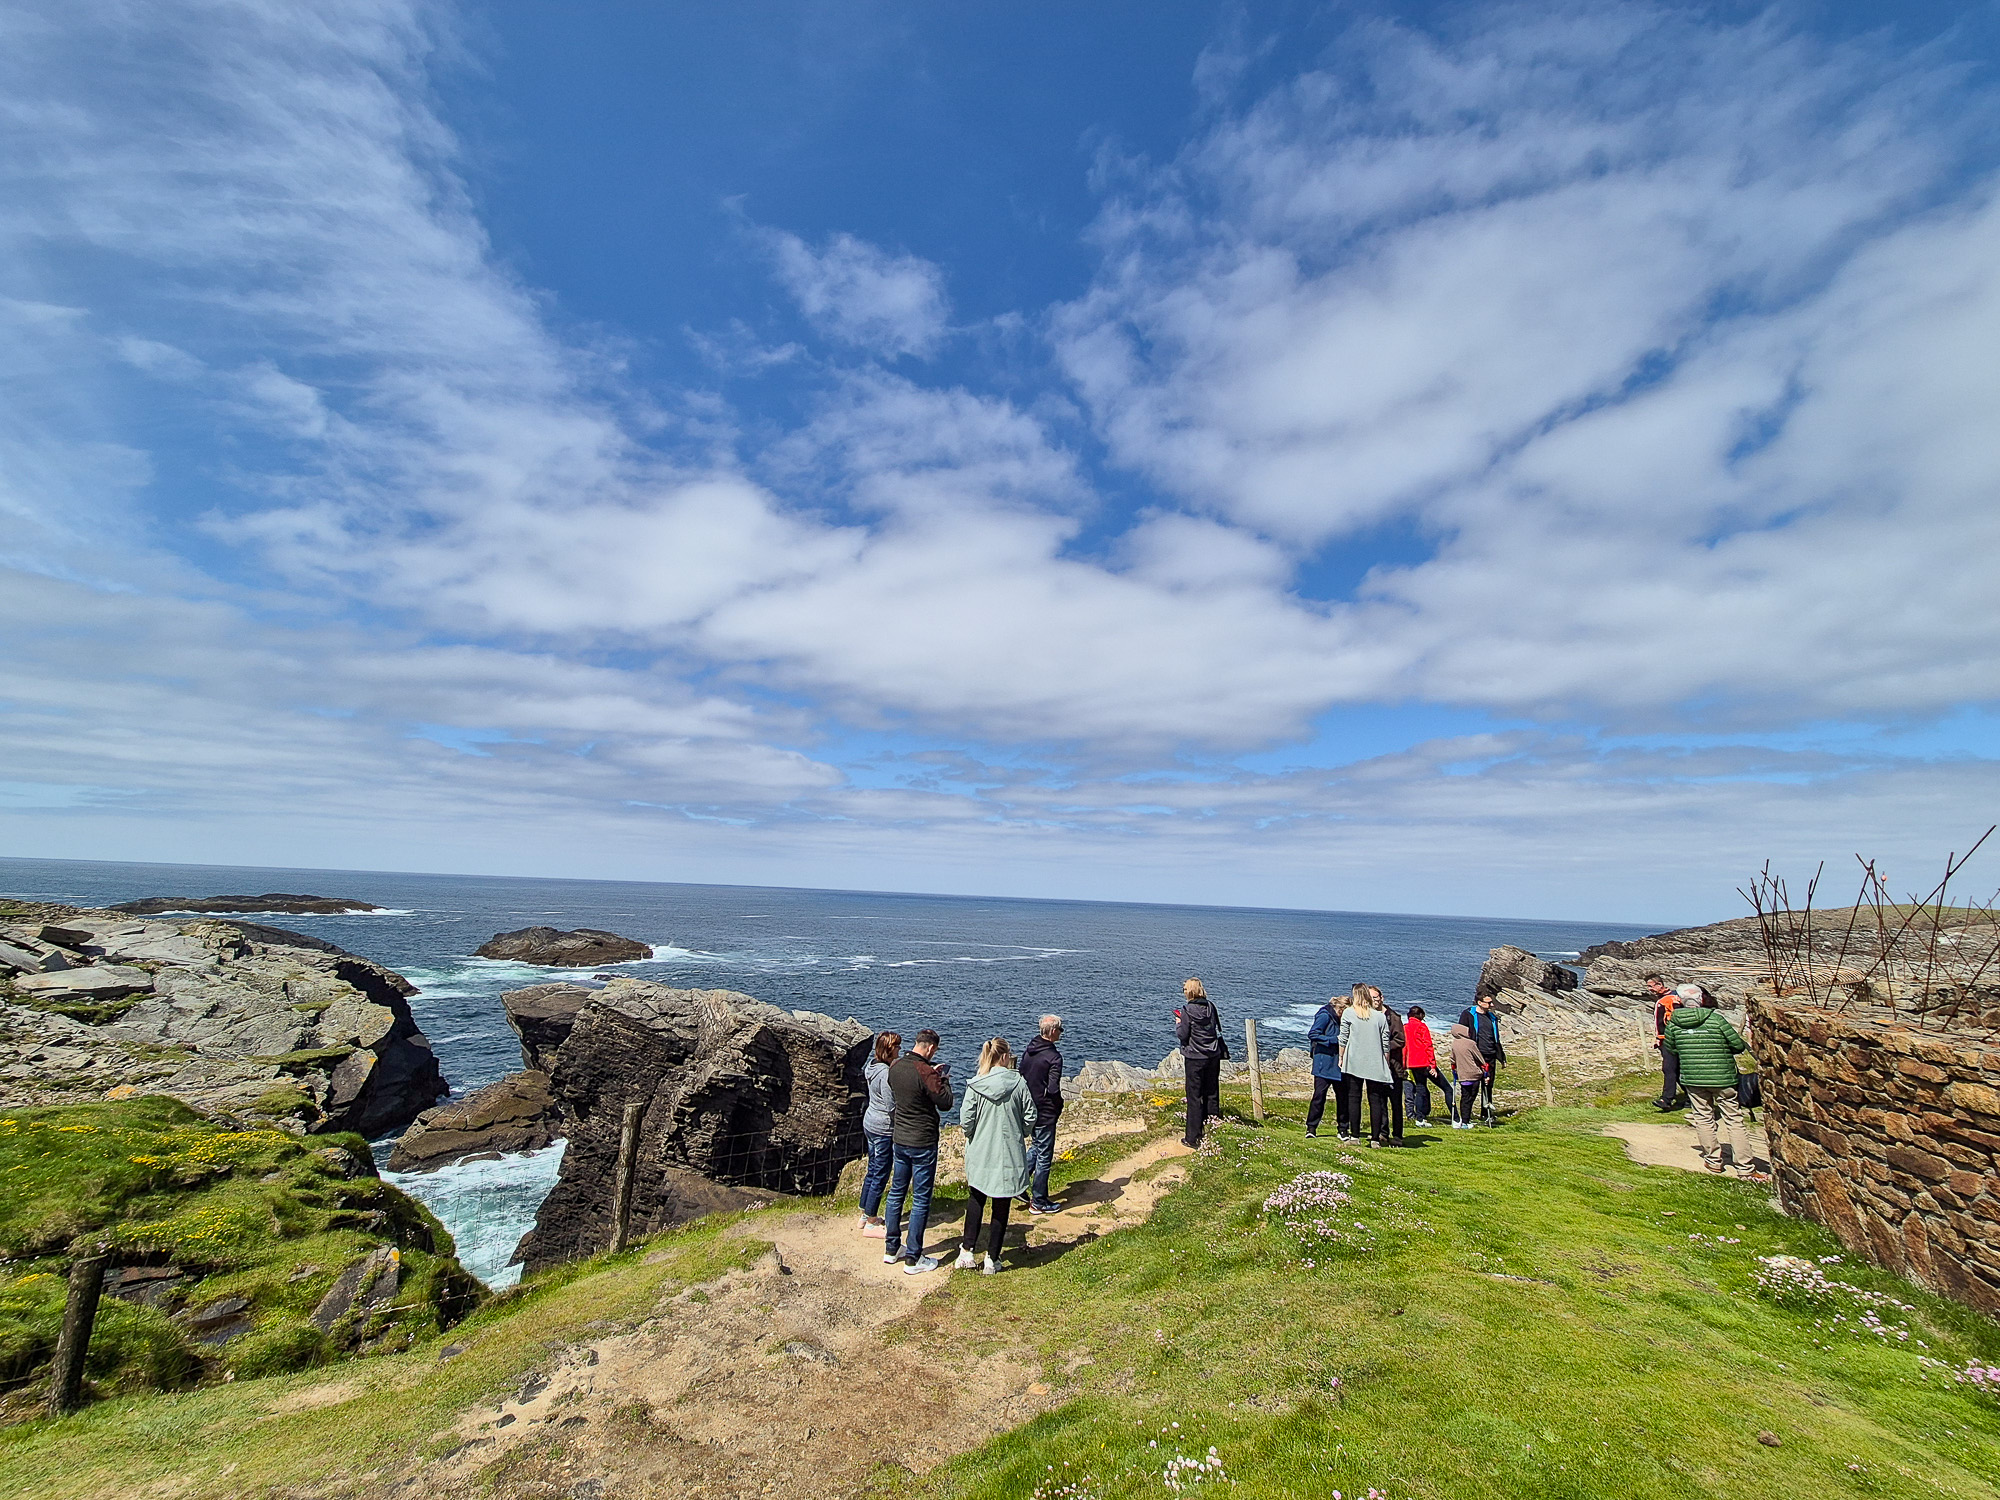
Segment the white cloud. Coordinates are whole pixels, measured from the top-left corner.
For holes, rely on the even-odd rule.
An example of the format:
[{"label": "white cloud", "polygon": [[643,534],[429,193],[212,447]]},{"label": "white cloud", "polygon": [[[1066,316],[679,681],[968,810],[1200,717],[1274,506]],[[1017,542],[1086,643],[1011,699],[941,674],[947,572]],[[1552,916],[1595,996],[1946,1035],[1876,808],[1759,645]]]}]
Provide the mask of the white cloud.
[{"label": "white cloud", "polygon": [[796,235],[776,230],[760,231],[780,278],[808,320],[822,331],[864,350],[886,356],[931,354],[948,332],[949,304],[941,268],[915,255],[894,255],[844,232],[833,235],[817,252]]}]

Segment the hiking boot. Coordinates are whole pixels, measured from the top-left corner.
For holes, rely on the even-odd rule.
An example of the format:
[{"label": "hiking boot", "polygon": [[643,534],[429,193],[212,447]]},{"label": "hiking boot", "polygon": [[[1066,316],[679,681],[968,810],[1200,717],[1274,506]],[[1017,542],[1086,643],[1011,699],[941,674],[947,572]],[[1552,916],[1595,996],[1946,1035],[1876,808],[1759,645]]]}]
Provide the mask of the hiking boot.
[{"label": "hiking boot", "polygon": [[971,1269],[976,1263],[975,1252],[970,1248],[961,1248],[954,1265],[954,1269]]}]

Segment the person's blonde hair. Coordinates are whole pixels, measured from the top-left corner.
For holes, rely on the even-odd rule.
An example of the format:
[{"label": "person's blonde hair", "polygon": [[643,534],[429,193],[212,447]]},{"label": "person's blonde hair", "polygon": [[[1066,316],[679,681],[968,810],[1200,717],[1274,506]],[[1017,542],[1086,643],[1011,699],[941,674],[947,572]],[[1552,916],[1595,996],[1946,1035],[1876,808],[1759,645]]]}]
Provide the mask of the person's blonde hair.
[{"label": "person's blonde hair", "polygon": [[995,1068],[1012,1069],[1016,1060],[1006,1039],[995,1036],[982,1045],[977,1073],[982,1075]]},{"label": "person's blonde hair", "polygon": [[1365,1016],[1373,1013],[1377,1005],[1376,997],[1371,993],[1372,987],[1365,983],[1356,983],[1351,987],[1350,1008]]},{"label": "person's blonde hair", "polygon": [[1202,999],[1207,999],[1205,988],[1200,978],[1190,978],[1184,981],[1183,988],[1184,997],[1189,1000]]}]

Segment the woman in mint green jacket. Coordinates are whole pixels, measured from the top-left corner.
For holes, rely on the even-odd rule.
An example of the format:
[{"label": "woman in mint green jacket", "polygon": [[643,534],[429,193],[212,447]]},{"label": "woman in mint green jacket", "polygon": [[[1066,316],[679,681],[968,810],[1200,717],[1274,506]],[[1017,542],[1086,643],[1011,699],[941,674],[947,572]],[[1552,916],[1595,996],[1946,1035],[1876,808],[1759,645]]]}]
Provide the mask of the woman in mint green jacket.
[{"label": "woman in mint green jacket", "polygon": [[975,1254],[982,1221],[990,1205],[990,1232],[983,1268],[985,1275],[1000,1271],[999,1257],[1013,1199],[1030,1189],[1027,1143],[1037,1117],[1036,1106],[1005,1039],[994,1037],[982,1046],[979,1071],[969,1086],[961,1108],[961,1124],[966,1137],[965,1161],[969,1200],[957,1269],[970,1269],[976,1262]]}]

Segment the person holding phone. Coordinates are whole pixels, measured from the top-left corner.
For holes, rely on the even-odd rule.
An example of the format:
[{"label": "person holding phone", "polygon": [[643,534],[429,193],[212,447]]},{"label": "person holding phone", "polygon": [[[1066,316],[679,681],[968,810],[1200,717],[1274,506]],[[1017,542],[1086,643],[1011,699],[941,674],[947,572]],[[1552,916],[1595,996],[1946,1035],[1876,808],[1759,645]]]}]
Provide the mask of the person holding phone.
[{"label": "person holding phone", "polygon": [[[918,1274],[937,1269],[938,1259],[924,1254],[923,1243],[937,1167],[941,1113],[955,1104],[947,1064],[935,1060],[941,1037],[929,1028],[917,1031],[910,1052],[901,1056],[889,1067],[888,1080],[894,1101],[892,1113],[892,1179],[884,1202],[885,1264],[902,1263],[906,1274]],[[902,1218],[906,1199],[909,1210],[907,1233],[902,1226]]]},{"label": "person holding phone", "polygon": [[1187,1119],[1184,1140],[1189,1147],[1200,1147],[1208,1118],[1220,1118],[1219,1073],[1221,1063],[1230,1056],[1228,1046],[1222,1036],[1219,1012],[1208,998],[1202,980],[1190,977],[1183,983],[1184,1003],[1175,1012],[1177,1037],[1185,1071]]}]

